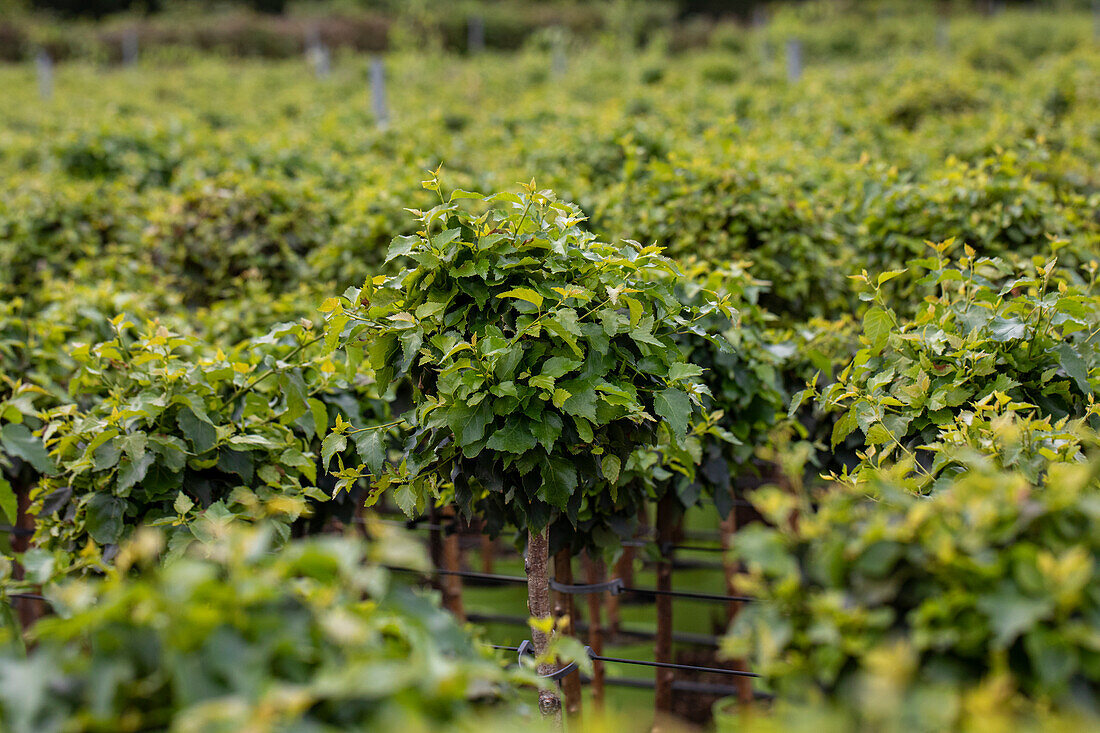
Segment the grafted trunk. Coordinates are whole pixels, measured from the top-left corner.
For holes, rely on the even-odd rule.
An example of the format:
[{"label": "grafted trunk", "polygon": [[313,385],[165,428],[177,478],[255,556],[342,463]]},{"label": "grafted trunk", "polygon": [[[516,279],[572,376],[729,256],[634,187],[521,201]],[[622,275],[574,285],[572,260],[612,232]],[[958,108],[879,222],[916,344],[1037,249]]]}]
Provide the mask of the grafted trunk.
[{"label": "grafted trunk", "polygon": [[[587,595],[588,617],[588,644],[597,656],[602,655],[603,649],[602,608],[606,593],[591,593]],[[598,712],[602,711],[604,703],[604,664],[596,660],[593,664],[593,673],[590,687],[593,705]],[[594,559],[586,554],[584,560],[586,583],[591,585],[606,582],[606,572],[603,558]]]},{"label": "grafted trunk", "polygon": [[[580,672],[576,671],[561,680],[565,711],[571,721],[580,722],[581,706],[581,687]],[[555,595],[555,619],[567,618],[567,625],[561,626],[565,632],[575,637],[576,612],[573,595],[559,591]],[[574,585],[571,554],[569,548],[563,548],[554,557],[555,578],[559,584]]]},{"label": "grafted trunk", "polygon": [[[538,620],[550,618],[552,613],[549,589],[549,574],[548,533],[545,528],[537,532],[529,530],[527,554],[525,561],[528,589],[528,606],[531,617]],[[552,688],[539,690],[539,707],[543,717],[554,717],[560,727],[561,703],[559,697]],[[532,645],[536,656],[541,656],[548,648],[549,636],[537,629],[532,629]],[[536,669],[539,675],[550,675],[554,670],[553,663],[541,662]]]}]

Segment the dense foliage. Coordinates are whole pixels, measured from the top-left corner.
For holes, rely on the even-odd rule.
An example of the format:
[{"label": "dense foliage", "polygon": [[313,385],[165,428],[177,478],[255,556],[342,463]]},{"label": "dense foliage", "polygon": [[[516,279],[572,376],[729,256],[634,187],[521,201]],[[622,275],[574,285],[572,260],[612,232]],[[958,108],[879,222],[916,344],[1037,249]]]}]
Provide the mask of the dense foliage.
[{"label": "dense foliage", "polygon": [[114,572],[99,580],[70,581],[48,591],[60,615],[38,622],[31,636],[35,646],[24,659],[15,651],[0,652],[0,721],[8,732],[159,730],[221,731],[240,730],[373,730],[396,727],[407,730],[437,730],[454,726],[481,702],[497,700],[524,672],[508,672],[487,650],[480,648],[446,613],[393,582],[381,564],[425,565],[422,549],[411,539],[392,532],[372,543],[337,537],[301,539],[273,552],[275,534],[268,527],[245,531],[213,523],[206,525],[206,543],[194,543],[182,556],[164,561],[164,536],[146,529],[120,550]]},{"label": "dense foliage", "polygon": [[[645,21],[667,5],[503,4],[484,22],[488,46],[531,33],[510,55],[445,53],[468,42],[466,3],[419,5],[379,28],[372,10],[316,20],[315,32],[336,51],[323,79],[301,59],[305,17],[161,18],[141,22],[141,61],[115,69],[127,24],[71,27],[23,17],[0,25],[0,53],[27,60],[42,45],[59,60],[47,100],[29,63],[0,69],[0,313],[0,546],[6,559],[0,593],[36,593],[54,577],[81,575],[79,612],[36,625],[39,655],[4,669],[49,668],[68,696],[52,709],[23,694],[3,714],[69,716],[68,725],[123,729],[136,719],[119,707],[159,683],[149,715],[170,716],[193,703],[183,642],[155,624],[166,618],[210,645],[197,603],[221,609],[263,650],[267,628],[292,611],[315,647],[288,650],[274,631],[275,657],[324,672],[325,691],[311,707],[276,709],[324,727],[340,696],[362,690],[329,666],[344,611],[367,625],[405,591],[370,585],[360,605],[358,573],[311,576],[334,606],[318,617],[289,602],[302,588],[295,558],[363,553],[293,538],[366,522],[361,508],[384,492],[411,515],[447,502],[488,520],[488,531],[548,529],[553,548],[616,550],[659,496],[742,519],[764,517],[737,541],[746,587],[768,601],[747,605],[734,635],[767,685],[799,707],[818,696],[843,720],[902,730],[928,706],[962,729],[995,708],[1042,721],[1097,694],[1094,494],[1100,238],[1100,60],[1086,13],[938,17],[926,3],[780,6],[763,27]],[[190,544],[213,539],[209,523],[258,524],[286,554],[212,560]],[[348,708],[406,711],[415,704],[447,721],[467,710],[460,688],[442,686],[436,699],[411,682]],[[258,716],[271,700],[221,667],[204,675],[244,695],[232,715]],[[248,597],[258,572],[281,607],[232,614],[225,588]],[[385,626],[386,677],[421,647]],[[367,82],[371,67],[385,71],[389,127],[378,125]],[[145,524],[159,527],[162,565],[132,562]],[[786,76],[784,47],[800,40],[805,62],[800,80]],[[150,647],[174,682],[144,676]],[[448,191],[422,176],[446,160]],[[380,67],[353,53],[391,46]],[[139,597],[149,596],[161,616],[141,619]],[[173,582],[196,593],[171,607]],[[892,699],[903,718],[879,717]],[[224,54],[284,59],[224,61]]]},{"label": "dense foliage", "polygon": [[[709,309],[731,313],[723,301],[696,311],[677,300],[672,287],[681,275],[656,247],[634,243],[606,244],[581,228],[583,214],[531,183],[520,194],[502,193],[487,197],[459,190],[445,195],[436,176],[423,185],[439,193],[439,205],[418,212],[419,234],[394,239],[387,259],[406,258],[414,263],[390,278],[379,276],[322,307],[329,312],[328,332],[343,339],[351,360],[368,356],[381,390],[397,375],[408,375],[414,386],[414,410],[404,416],[409,426],[404,459],[376,483],[377,489],[392,488],[398,504],[412,517],[445,494],[468,514],[477,503],[495,531],[503,524],[540,531],[560,516],[584,525],[594,541],[608,536],[607,517],[637,515],[642,500],[622,473],[635,448],[665,443],[674,449],[685,441],[692,418],[708,391],[697,379],[704,369],[685,361],[675,341],[677,334],[707,335],[697,323]],[[694,460],[681,461],[669,450],[669,465],[693,475]],[[482,201],[490,207],[481,213],[462,205],[464,201]],[[378,474],[380,460],[362,468]],[[345,472],[343,482],[359,478],[355,471]],[[325,441],[347,442],[340,432]]]},{"label": "dense foliage", "polygon": [[1100,561],[1097,462],[1054,463],[1043,485],[1037,486],[1018,473],[1004,472],[978,460],[968,472],[926,499],[889,472],[878,473],[859,490],[838,486],[816,497],[792,495],[773,489],[757,491],[753,501],[772,526],[755,525],[742,531],[735,541],[735,553],[746,565],[737,587],[760,598],[738,617],[726,642],[730,653],[749,653],[779,692],[793,699],[813,699],[814,690],[825,691],[857,709],[887,664],[912,687],[923,687],[942,701],[928,707],[950,717],[961,714],[957,695],[1002,675],[1007,686],[1040,701],[1090,707],[1100,684],[1100,648],[1097,644],[1096,621],[1100,606],[1094,574]]}]

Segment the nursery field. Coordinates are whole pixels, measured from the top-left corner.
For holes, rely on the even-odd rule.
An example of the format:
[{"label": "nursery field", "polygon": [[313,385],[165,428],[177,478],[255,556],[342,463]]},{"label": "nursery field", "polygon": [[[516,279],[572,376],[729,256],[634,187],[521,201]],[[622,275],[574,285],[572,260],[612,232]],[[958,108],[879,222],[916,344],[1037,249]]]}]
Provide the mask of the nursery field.
[{"label": "nursery field", "polygon": [[[126,66],[92,58],[0,65],[0,698],[0,731],[534,730],[562,703],[568,729],[633,730],[694,724],[741,730],[1088,730],[1100,713],[1100,185],[1100,28],[1088,12],[939,16],[921,9],[853,18],[816,3],[777,10],[766,27],[719,26],[688,49],[657,32],[640,45],[609,32],[585,40],[558,29],[536,33],[517,50],[458,54],[432,47],[395,47],[379,57],[338,51],[318,70],[309,58],[247,59],[164,45]],[[617,578],[630,590],[616,596],[573,588]],[[515,648],[528,639],[535,662],[518,666]],[[572,659],[580,672],[539,682]]]}]

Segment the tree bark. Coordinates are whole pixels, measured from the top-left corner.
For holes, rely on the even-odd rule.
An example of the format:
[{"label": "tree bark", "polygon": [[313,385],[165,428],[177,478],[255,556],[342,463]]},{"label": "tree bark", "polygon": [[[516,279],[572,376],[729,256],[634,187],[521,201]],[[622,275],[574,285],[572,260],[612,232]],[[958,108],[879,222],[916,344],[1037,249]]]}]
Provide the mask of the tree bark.
[{"label": "tree bark", "polygon": [[[528,584],[528,606],[530,615],[536,620],[551,618],[551,603],[549,589],[549,577],[548,532],[545,528],[540,531],[529,530],[527,555],[524,561]],[[553,689],[540,689],[538,698],[540,711],[544,717],[554,717],[560,728],[561,712],[561,701]],[[542,656],[548,647],[549,637],[538,629],[532,629],[532,645],[536,656]],[[554,664],[547,662],[540,662],[536,672],[541,675],[551,674],[554,670]]]},{"label": "tree bark", "polygon": [[[723,551],[723,567],[728,595],[736,595],[734,579],[737,570],[736,563],[731,559],[729,551],[732,543],[732,538],[737,530],[737,510],[734,506],[727,517],[721,524],[721,544]],[[744,677],[734,677],[737,689],[739,702],[744,706],[752,703],[753,697],[752,678]],[[743,604],[738,601],[732,601],[727,606],[727,625],[732,624]],[[749,671],[745,659],[736,659],[732,661],[736,668],[743,671]]]},{"label": "tree bark", "polygon": [[[581,683],[579,670],[565,677],[561,680],[565,710],[570,720],[580,724],[581,706]],[[572,594],[557,592],[555,596],[555,619],[567,619],[560,628],[563,632],[575,637],[576,610]],[[569,548],[564,548],[554,555],[555,580],[559,583],[569,585],[574,583],[572,568],[572,558]]]},{"label": "tree bark", "polygon": [[[31,501],[29,495],[31,487],[29,483],[23,487],[16,486],[15,491],[17,495],[17,516],[13,528],[18,531],[12,533],[11,540],[11,548],[14,553],[22,553],[27,551],[31,546],[30,538],[35,526],[35,516],[29,512]],[[18,619],[24,631],[32,627],[38,619],[45,615],[47,609],[42,602],[34,599],[23,598],[15,600],[18,610]],[[13,568],[13,577],[18,580],[25,578],[25,571],[21,563],[16,562]]]},{"label": "tree bark", "polygon": [[[661,555],[661,559],[657,566],[656,588],[660,591],[672,591],[672,585],[672,551],[670,546],[674,536],[677,509],[675,496],[670,486],[658,503],[656,518],[657,538]],[[655,662],[672,663],[672,625],[673,619],[672,598],[665,594],[657,594],[656,599],[657,621],[657,631],[655,645]],[[672,711],[672,692],[673,670],[658,668],[656,672],[655,695],[655,709],[658,720]]]},{"label": "tree bark", "polygon": [[[588,617],[588,644],[597,656],[602,655],[603,651],[602,608],[606,593],[591,593],[587,595]],[[590,687],[593,706],[597,712],[602,712],[604,704],[604,664],[596,660],[593,664],[593,673]],[[586,583],[591,584],[603,583],[606,579],[606,572],[603,558],[594,559],[586,553],[584,560]]]},{"label": "tree bark", "polygon": [[[444,568],[452,574],[461,570],[461,559],[460,536],[458,532],[454,507],[448,506],[443,508],[442,514],[444,522],[450,529],[445,527],[442,550]],[[462,578],[453,574],[442,575],[441,582],[443,594],[443,605],[449,611],[461,622],[466,621],[462,597]]]}]

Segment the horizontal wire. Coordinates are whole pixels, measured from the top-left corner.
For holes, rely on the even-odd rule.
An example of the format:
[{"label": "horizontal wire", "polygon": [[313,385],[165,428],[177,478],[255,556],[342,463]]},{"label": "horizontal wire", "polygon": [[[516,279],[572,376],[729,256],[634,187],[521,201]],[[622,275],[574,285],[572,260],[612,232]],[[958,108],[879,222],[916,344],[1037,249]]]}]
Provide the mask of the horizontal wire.
[{"label": "horizontal wire", "polygon": [[[621,591],[641,595],[656,595],[717,602],[754,602],[759,600],[753,597],[712,594],[684,591],[662,590],[658,589],[629,587],[624,586]],[[387,569],[399,572],[419,573],[425,575],[435,574],[518,584],[527,584],[528,580],[525,576],[517,576],[481,573],[472,571],[450,570],[436,568],[425,570],[386,565]]]}]

